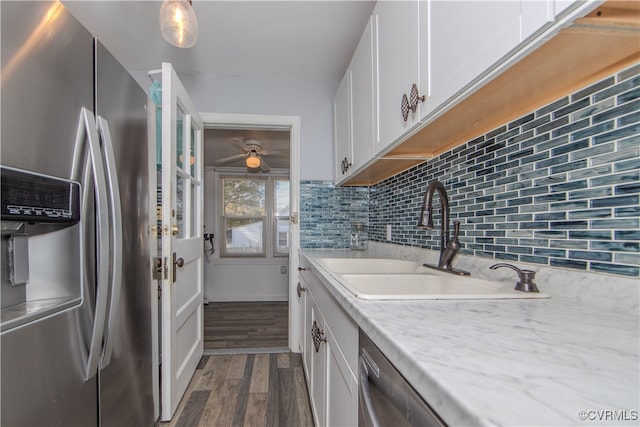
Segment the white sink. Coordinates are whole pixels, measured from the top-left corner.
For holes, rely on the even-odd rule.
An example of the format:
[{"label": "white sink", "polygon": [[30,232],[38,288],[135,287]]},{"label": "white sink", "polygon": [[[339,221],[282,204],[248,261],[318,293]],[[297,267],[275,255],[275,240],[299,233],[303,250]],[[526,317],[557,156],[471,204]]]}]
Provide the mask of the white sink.
[{"label": "white sink", "polygon": [[390,274],[386,275],[366,274],[343,274],[338,278],[343,286],[357,297],[364,299],[497,299],[531,299],[548,298],[549,294],[539,293],[532,293],[517,291],[511,285],[479,279],[464,277],[424,274]]},{"label": "white sink", "polygon": [[342,258],[322,258],[317,260],[326,268],[333,273],[338,274],[385,274],[408,273],[424,273],[429,270],[418,263],[409,261],[390,259],[358,258],[360,259]]}]

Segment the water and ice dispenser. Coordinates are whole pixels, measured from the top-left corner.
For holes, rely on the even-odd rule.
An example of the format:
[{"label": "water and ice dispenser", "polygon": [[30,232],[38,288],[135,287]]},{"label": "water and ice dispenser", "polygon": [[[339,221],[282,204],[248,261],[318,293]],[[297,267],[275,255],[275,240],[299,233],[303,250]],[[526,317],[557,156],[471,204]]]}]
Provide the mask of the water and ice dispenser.
[{"label": "water and ice dispenser", "polygon": [[4,331],[49,315],[79,303],[82,295],[80,200],[80,185],[76,182],[2,166],[0,170],[1,186],[1,248],[0,252],[1,278],[1,315],[0,330]]}]

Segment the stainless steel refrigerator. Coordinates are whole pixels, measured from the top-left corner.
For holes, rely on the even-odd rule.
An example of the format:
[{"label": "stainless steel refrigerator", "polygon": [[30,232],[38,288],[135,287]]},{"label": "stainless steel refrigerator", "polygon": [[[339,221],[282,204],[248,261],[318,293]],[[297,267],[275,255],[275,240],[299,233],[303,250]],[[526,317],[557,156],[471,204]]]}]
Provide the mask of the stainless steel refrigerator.
[{"label": "stainless steel refrigerator", "polygon": [[149,179],[150,148],[147,138],[147,96],[126,70],[59,2],[1,1],[1,116],[0,147],[2,212],[0,357],[1,369],[0,425],[5,426],[152,426],[157,417],[157,402],[154,396],[154,337],[152,329],[152,300],[154,296],[151,266],[149,215],[150,204]]}]

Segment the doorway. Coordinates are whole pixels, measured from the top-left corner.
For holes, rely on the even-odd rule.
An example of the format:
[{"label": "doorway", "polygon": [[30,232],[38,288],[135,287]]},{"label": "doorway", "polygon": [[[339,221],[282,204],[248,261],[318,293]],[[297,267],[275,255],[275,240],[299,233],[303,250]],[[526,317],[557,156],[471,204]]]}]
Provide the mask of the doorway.
[{"label": "doorway", "polygon": [[237,351],[297,351],[297,326],[290,320],[297,315],[297,302],[290,299],[296,274],[291,274],[297,267],[298,233],[297,223],[299,184],[298,176],[299,118],[286,116],[258,116],[215,114],[201,114],[205,123],[204,142],[205,184],[204,211],[205,258],[204,269],[205,322],[204,326],[205,354],[230,353]]}]

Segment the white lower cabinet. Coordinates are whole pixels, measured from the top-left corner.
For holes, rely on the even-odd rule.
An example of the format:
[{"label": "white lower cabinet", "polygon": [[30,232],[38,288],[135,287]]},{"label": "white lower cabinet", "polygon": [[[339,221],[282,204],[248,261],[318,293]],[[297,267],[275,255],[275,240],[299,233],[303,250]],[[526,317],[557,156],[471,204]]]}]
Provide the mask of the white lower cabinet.
[{"label": "white lower cabinet", "polygon": [[358,384],[355,375],[351,371],[330,329],[327,327],[325,333],[327,338],[326,371],[327,387],[326,416],[327,426],[357,426]]},{"label": "white lower cabinet", "polygon": [[301,286],[305,287],[304,300],[303,358],[304,368],[307,378],[311,405],[316,426],[355,426],[358,422],[357,378],[354,373],[357,365],[358,328],[351,318],[347,315],[313,273],[306,271],[300,277]]},{"label": "white lower cabinet", "polygon": [[311,311],[312,327],[308,332],[311,339],[311,378],[310,397],[316,426],[323,426],[327,425],[326,411],[328,394],[326,377],[327,371],[327,346],[323,343],[327,341],[324,335],[324,320],[312,298],[311,299]]}]

